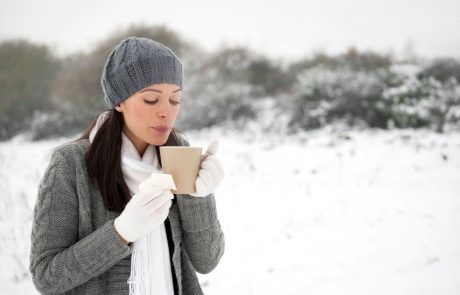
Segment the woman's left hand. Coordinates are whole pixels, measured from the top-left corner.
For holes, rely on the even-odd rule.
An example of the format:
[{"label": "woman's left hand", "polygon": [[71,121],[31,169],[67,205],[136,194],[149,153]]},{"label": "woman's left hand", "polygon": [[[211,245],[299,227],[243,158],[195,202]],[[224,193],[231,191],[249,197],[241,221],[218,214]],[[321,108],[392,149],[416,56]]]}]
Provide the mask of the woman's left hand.
[{"label": "woman's left hand", "polygon": [[214,140],[209,146],[206,151],[206,152],[201,161],[200,168],[195,184],[196,192],[189,195],[197,197],[204,197],[214,192],[214,191],[221,181],[224,175],[222,166],[216,155],[219,144],[218,140]]}]

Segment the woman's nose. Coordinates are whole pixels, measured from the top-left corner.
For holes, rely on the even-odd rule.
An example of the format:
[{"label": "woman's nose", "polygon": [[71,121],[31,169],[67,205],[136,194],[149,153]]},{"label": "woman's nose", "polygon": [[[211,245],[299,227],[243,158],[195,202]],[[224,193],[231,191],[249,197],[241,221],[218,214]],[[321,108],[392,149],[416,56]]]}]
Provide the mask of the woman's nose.
[{"label": "woman's nose", "polygon": [[162,104],[161,103],[160,108],[158,112],[159,117],[164,118],[165,118],[169,117],[170,111],[171,111],[169,106],[166,102],[166,104]]}]

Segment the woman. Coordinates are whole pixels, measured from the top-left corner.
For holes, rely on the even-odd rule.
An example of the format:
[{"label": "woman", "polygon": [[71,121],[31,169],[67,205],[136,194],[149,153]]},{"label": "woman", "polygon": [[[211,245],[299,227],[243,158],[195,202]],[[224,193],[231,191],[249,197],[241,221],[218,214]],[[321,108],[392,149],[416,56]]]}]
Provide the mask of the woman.
[{"label": "woman", "polygon": [[[211,144],[207,151],[210,155],[202,160],[196,183],[196,192],[190,195],[172,194],[170,190],[163,190],[156,187],[140,192],[138,187],[152,172],[161,171],[161,160],[159,156],[159,145],[189,145],[186,139],[172,128],[180,109],[183,74],[181,62],[171,50],[162,44],[146,38],[131,37],[121,41],[110,54],[103,71],[101,83],[110,110],[101,114],[98,118],[79,140],[58,147],[53,153],[48,167],[40,183],[38,197],[34,212],[30,265],[33,281],[38,291],[47,294],[203,294],[196,273],[208,273],[216,267],[224,251],[224,236],[217,218],[214,193],[223,176],[221,165],[216,155],[216,146]],[[149,263],[139,253],[147,253]]]}]

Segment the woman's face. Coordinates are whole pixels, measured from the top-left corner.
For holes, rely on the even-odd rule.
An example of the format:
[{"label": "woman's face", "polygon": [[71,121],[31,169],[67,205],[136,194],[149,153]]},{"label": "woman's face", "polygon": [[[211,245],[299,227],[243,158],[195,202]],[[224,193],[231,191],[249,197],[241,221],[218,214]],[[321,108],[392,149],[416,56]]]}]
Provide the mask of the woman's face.
[{"label": "woman's face", "polygon": [[182,93],[182,89],[178,85],[162,83],[163,84],[155,84],[138,91],[114,108],[123,114],[124,120],[123,132],[125,133],[135,146],[141,157],[149,144],[159,146],[166,143],[180,109],[180,97]]}]

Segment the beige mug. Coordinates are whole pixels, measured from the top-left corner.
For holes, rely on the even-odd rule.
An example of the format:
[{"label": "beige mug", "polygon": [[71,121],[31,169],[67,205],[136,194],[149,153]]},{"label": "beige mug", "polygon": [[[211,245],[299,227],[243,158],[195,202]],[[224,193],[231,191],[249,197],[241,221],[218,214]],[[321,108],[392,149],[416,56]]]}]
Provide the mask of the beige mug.
[{"label": "beige mug", "polygon": [[163,172],[172,175],[177,190],[170,190],[174,194],[188,194],[195,193],[195,183],[200,166],[202,149],[201,147],[179,146],[159,146]]}]

